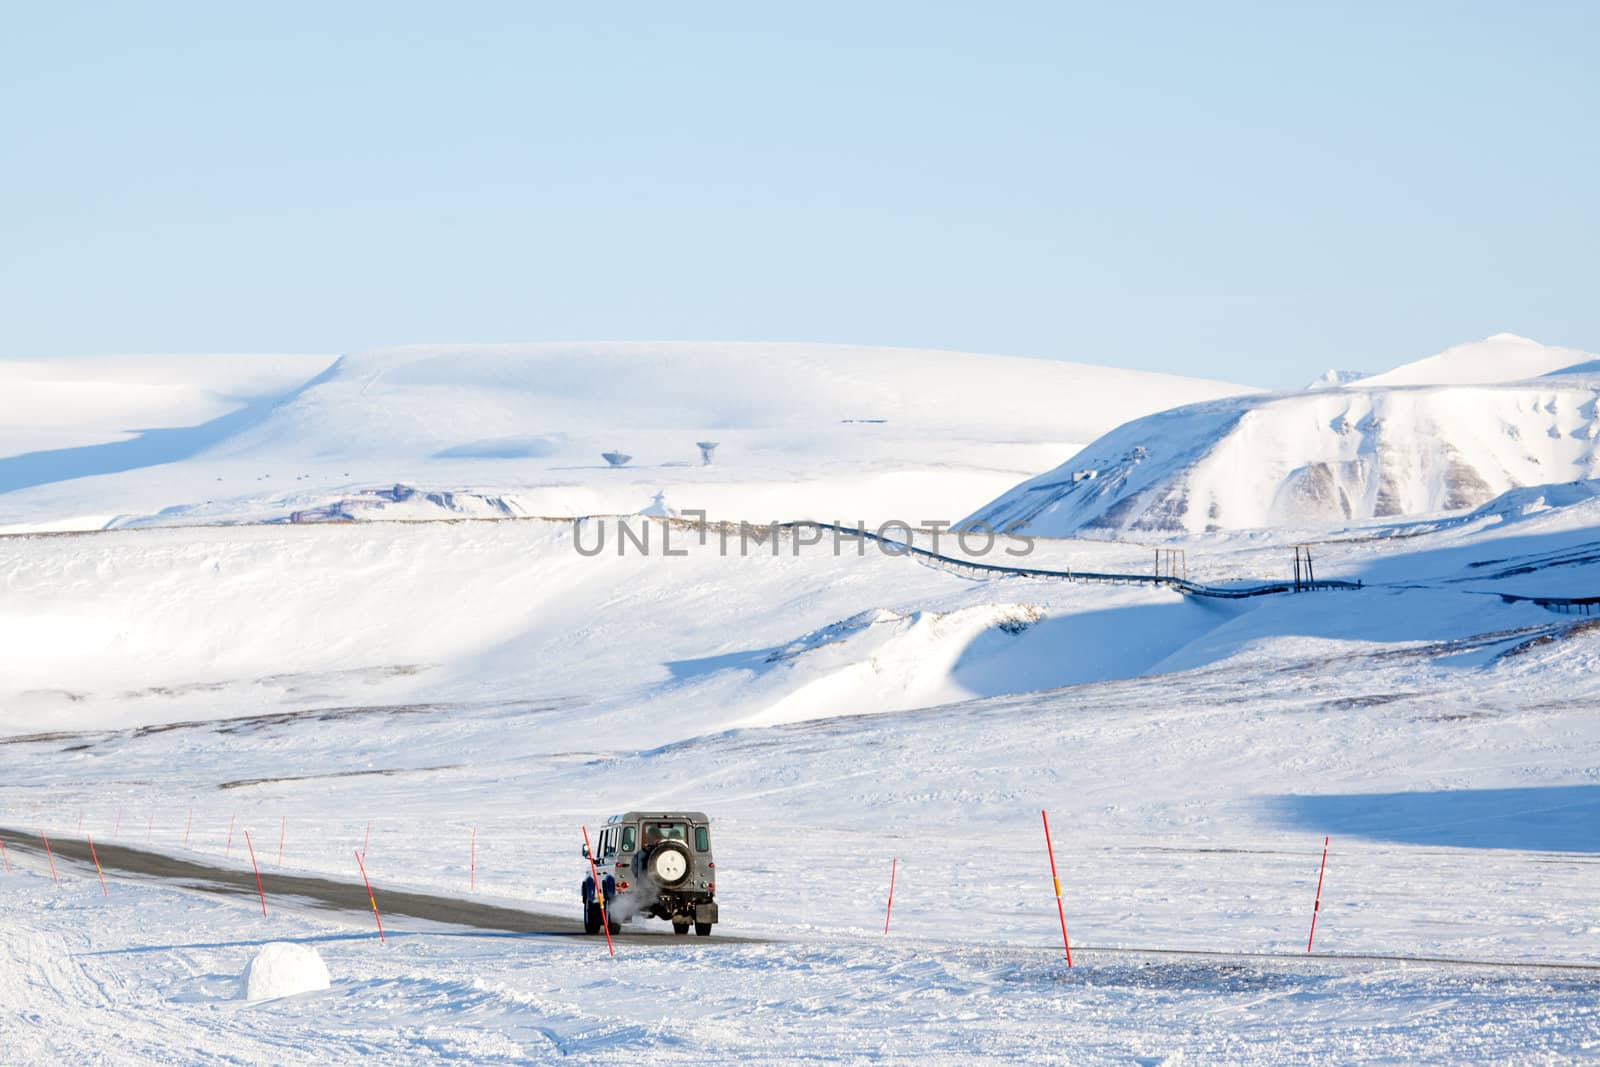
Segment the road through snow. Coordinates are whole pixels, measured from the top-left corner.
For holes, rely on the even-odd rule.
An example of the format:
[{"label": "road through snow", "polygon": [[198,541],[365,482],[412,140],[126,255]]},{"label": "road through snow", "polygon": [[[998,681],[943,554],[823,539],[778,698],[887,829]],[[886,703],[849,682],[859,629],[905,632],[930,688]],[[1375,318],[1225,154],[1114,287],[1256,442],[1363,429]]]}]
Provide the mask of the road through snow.
[{"label": "road through snow", "polygon": [[[255,899],[258,887],[252,871],[116,844],[98,843],[92,853],[85,840],[51,837],[48,847],[57,862],[92,868],[97,857],[99,866],[107,873],[214,894]],[[379,886],[373,888],[382,914],[480,930],[566,937],[583,937],[581,923],[574,918],[438,894]],[[261,889],[270,901],[286,900],[315,908],[367,916],[371,906],[365,886],[360,882],[269,870],[260,874]],[[45,842],[39,835],[11,828],[0,828],[0,836],[11,849],[46,856]],[[636,930],[617,937],[618,942],[698,944],[708,943],[704,938],[676,938],[640,934]],[[712,936],[716,942],[750,942],[759,939]]]}]

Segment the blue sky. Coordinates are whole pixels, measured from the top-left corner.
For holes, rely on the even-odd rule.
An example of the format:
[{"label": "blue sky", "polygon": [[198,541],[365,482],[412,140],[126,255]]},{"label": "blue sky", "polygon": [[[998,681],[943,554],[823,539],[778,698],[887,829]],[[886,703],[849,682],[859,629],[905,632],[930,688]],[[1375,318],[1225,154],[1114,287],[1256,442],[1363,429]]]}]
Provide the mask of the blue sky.
[{"label": "blue sky", "polygon": [[1297,11],[1281,4],[284,4],[6,5],[0,14],[0,358],[133,351],[335,351],[407,342],[605,339],[780,339],[897,344],[1049,356],[1290,387],[1331,366],[1377,369],[1500,330],[1600,350],[1600,74],[1600,16],[1590,4],[1352,4]]}]

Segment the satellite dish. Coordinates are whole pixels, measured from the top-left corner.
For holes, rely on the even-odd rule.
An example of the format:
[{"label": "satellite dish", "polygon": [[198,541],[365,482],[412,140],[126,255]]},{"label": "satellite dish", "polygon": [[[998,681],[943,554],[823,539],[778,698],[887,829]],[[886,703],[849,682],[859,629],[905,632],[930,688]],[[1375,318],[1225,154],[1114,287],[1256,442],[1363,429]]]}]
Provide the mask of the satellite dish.
[{"label": "satellite dish", "polygon": [[703,442],[696,442],[702,456],[703,465],[710,465],[712,462],[713,454],[719,443],[717,442],[701,441]]},{"label": "satellite dish", "polygon": [[618,468],[624,466],[634,458],[630,455],[616,451],[602,453],[602,457],[611,467]]}]

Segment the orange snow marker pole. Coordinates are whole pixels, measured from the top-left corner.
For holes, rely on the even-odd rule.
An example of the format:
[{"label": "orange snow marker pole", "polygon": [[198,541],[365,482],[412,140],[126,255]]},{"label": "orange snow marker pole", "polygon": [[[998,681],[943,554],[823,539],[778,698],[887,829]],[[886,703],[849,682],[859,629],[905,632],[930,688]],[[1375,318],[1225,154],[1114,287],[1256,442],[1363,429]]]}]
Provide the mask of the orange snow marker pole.
[{"label": "orange snow marker pole", "polygon": [[364,841],[361,851],[363,859],[367,852],[368,845],[370,841],[370,836],[371,822],[369,821],[366,826]]},{"label": "orange snow marker pole", "polygon": [[475,892],[475,851],[476,825],[474,824],[472,828],[471,843],[470,878],[470,890]]},{"label": "orange snow marker pole", "polygon": [[277,857],[277,866],[282,867],[282,860],[286,827],[286,816],[280,816],[280,842]]},{"label": "orange snow marker pole", "polygon": [[225,854],[227,858],[231,858],[231,843],[233,835],[236,814],[230,817],[230,825],[228,834]]},{"label": "orange snow marker pole", "polygon": [[1059,879],[1053,853],[1053,847],[1049,830],[1047,813],[1041,809],[1041,813],[1050,861],[1052,876],[1063,938],[1064,950],[1069,968],[1073,967],[1064,915]]},{"label": "orange snow marker pole", "polygon": [[1312,921],[1309,936],[1308,934],[1307,954],[1311,954],[1317,917],[1320,910],[1320,896],[1326,864],[1329,838],[1325,835],[1324,850],[1320,868]]},{"label": "orange snow marker pole", "polygon": [[188,812],[184,842],[186,849],[189,845],[190,839],[190,832],[192,828],[192,820],[193,810],[191,805]]},{"label": "orange snow marker pole", "polygon": [[360,852],[353,850],[357,859],[369,897],[369,901],[376,920],[381,943],[386,943],[379,913],[371,888]]},{"label": "orange snow marker pole", "polygon": [[895,881],[895,877],[897,866],[897,857],[892,857],[891,875],[891,879],[886,910],[886,917],[884,931],[886,936],[889,930]]},{"label": "orange snow marker pole", "polygon": [[40,834],[45,846],[50,865],[53,881],[56,885],[60,885],[53,859],[53,853],[49,843],[47,834],[41,829]]},{"label": "orange snow marker pole", "polygon": [[614,948],[609,929],[609,922],[605,907],[603,883],[599,878],[592,854],[590,854],[590,844],[587,834],[586,826],[582,826],[582,831],[586,855],[588,859],[594,884],[595,895],[600,908],[602,922],[601,926],[605,933],[609,954],[614,958]]},{"label": "orange snow marker pole", "polygon": [[92,839],[92,835],[86,835],[86,837],[102,888],[103,896],[109,896],[104,879],[103,874]]},{"label": "orange snow marker pole", "polygon": [[251,858],[257,884],[263,917],[267,916],[264,894],[259,870],[253,850],[253,844],[247,829],[245,835]]}]

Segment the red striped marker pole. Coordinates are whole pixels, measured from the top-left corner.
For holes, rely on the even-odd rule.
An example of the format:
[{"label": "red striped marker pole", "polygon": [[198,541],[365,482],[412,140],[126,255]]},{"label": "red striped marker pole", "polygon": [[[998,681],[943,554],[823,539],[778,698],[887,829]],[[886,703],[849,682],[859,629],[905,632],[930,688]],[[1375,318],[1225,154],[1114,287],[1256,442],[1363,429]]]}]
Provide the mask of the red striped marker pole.
[{"label": "red striped marker pole", "polygon": [[363,859],[367,852],[368,845],[370,841],[370,834],[371,824],[369,820],[366,826],[366,831],[361,852]]},{"label": "red striped marker pole", "polygon": [[92,839],[92,835],[86,835],[86,837],[102,888],[103,896],[108,896],[108,893],[102,871]]},{"label": "red striped marker pole", "polygon": [[475,892],[475,850],[476,828],[475,823],[472,828],[471,843],[470,878],[470,890]]},{"label": "red striped marker pole", "polygon": [[1041,813],[1050,861],[1052,876],[1056,897],[1066,959],[1069,968],[1073,967],[1064,915],[1059,879],[1053,853],[1053,846],[1048,825],[1047,813],[1041,809]]},{"label": "red striped marker pole", "polygon": [[276,865],[281,867],[282,863],[284,844],[286,829],[286,816],[280,816],[280,840]]},{"label": "red striped marker pole", "polygon": [[56,885],[60,885],[53,859],[53,853],[46,833],[41,829],[39,832],[45,846],[51,870],[53,881]]},{"label": "red striped marker pole", "polygon": [[190,806],[186,824],[186,828],[184,842],[186,849],[189,845],[190,839],[190,834],[192,827],[192,820],[193,810]]},{"label": "red striped marker pole", "polygon": [[247,829],[245,835],[257,884],[263,918],[267,916],[264,894],[259,870],[253,850],[253,844]]},{"label": "red striped marker pole", "polygon": [[888,933],[892,911],[892,904],[895,882],[895,877],[897,866],[897,858],[892,858],[891,873],[891,880],[889,890],[884,931],[885,936]]},{"label": "red striped marker pole", "polygon": [[581,827],[585,846],[585,853],[590,865],[596,899],[599,904],[601,916],[601,925],[605,935],[610,955],[614,958],[614,948],[609,929],[609,922],[606,912],[604,899],[605,895],[603,884],[599,878],[592,854],[590,854],[590,844],[587,833],[586,826]]},{"label": "red striped marker pole", "polygon": [[227,840],[225,857],[231,858],[231,842],[233,836],[236,814],[230,817],[230,825]]},{"label": "red striped marker pole", "polygon": [[1312,921],[1307,946],[1307,953],[1311,954],[1317,918],[1320,908],[1320,895],[1323,883],[1323,877],[1325,873],[1329,839],[1325,835],[1324,850],[1320,868]]},{"label": "red striped marker pole", "polygon": [[369,902],[374,914],[380,938],[380,943],[386,943],[379,913],[371,888],[360,852],[353,850],[358,862],[369,898]]}]

